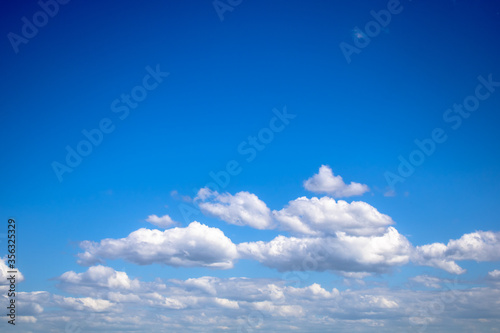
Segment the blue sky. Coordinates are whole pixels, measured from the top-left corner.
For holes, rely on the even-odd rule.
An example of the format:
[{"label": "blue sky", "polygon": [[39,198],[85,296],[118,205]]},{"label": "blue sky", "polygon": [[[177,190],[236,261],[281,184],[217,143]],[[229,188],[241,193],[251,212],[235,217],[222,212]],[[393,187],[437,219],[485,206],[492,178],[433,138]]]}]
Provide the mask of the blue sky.
[{"label": "blue sky", "polygon": [[[387,332],[425,329],[429,331],[493,331],[499,324],[497,299],[500,292],[500,236],[498,224],[500,123],[499,4],[489,1],[276,1],[122,2],[39,1],[8,4],[0,22],[3,37],[0,47],[2,146],[0,209],[5,234],[10,216],[17,222],[17,265],[24,278],[19,283],[18,332],[72,331],[67,324],[74,320],[82,331],[235,331],[242,328],[271,332],[294,330],[302,332],[373,332],[383,326]],[[211,174],[226,174],[228,167],[234,173],[215,188],[205,189],[214,180]],[[450,285],[461,305],[442,300]],[[83,152],[80,160],[68,165],[68,149]],[[402,174],[401,163],[413,163],[411,175]],[[6,239],[1,237],[0,254],[6,254]],[[427,142],[427,155],[414,141]],[[428,310],[438,301],[443,311]],[[1,331],[12,328],[4,317]],[[7,268],[0,262],[1,279]],[[92,144],[84,133],[94,133]],[[466,104],[459,113],[454,106]]]}]

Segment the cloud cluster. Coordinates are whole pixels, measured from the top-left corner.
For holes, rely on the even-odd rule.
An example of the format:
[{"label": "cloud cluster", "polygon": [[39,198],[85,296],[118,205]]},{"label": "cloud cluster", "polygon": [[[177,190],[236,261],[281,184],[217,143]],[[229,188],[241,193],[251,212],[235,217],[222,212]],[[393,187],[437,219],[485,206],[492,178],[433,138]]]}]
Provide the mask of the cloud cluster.
[{"label": "cloud cluster", "polygon": [[[58,295],[45,292],[21,292],[18,298],[20,305],[26,309],[23,327],[26,331],[46,332],[75,330],[98,332],[125,331],[140,327],[142,331],[197,332],[243,331],[286,332],[292,330],[300,332],[313,332],[329,330],[334,324],[336,332],[370,332],[381,329],[385,332],[420,331],[424,330],[444,332],[491,331],[500,324],[497,314],[500,291],[497,285],[473,287],[455,282],[439,282],[447,285],[447,289],[429,290],[393,289],[374,285],[362,288],[340,290],[336,288],[327,288],[318,283],[305,283],[300,286],[292,286],[289,281],[277,279],[223,278],[208,276],[183,280],[158,280],[154,282],[147,282],[129,278],[125,272],[116,271],[110,267],[94,266],[81,273],[69,272],[63,274],[57,279],[64,282],[64,289],[79,293],[80,297]],[[414,277],[413,280],[438,282],[437,277]]]},{"label": "cloud cluster", "polygon": [[363,184],[352,182],[349,185],[345,184],[341,176],[335,176],[329,166],[323,165],[319,168],[319,172],[312,177],[304,181],[304,187],[309,191],[316,193],[325,193],[337,198],[361,195],[369,191],[369,187]]},{"label": "cloud cluster", "polygon": [[[365,202],[337,200],[331,197],[313,198],[301,197],[291,201],[282,210],[272,210],[254,194],[245,192],[219,194],[206,188],[200,190],[195,199],[203,213],[233,224],[262,230],[271,229],[288,232],[288,236],[279,234],[269,241],[252,241],[236,244],[219,229],[194,221],[187,226],[161,230],[141,228],[120,239],[107,238],[98,242],[84,241],[79,245],[84,251],[78,255],[80,264],[90,266],[83,272],[68,271],[56,278],[58,288],[65,292],[64,296],[43,291],[19,292],[17,298],[24,330],[44,333],[56,331],[78,331],[101,332],[142,330],[156,332],[246,332],[259,330],[265,332],[323,332],[335,327],[335,332],[386,332],[429,331],[448,332],[493,331],[500,326],[498,307],[500,296],[500,270],[493,270],[470,286],[471,281],[460,282],[427,274],[410,277],[406,285],[398,288],[385,287],[384,281],[374,282],[368,279],[351,289],[333,288],[330,280],[322,284],[309,280],[306,271],[329,271],[353,280],[390,272],[396,267],[411,263],[438,268],[454,274],[466,272],[456,262],[465,260],[500,261],[500,232],[477,231],[448,242],[414,246],[395,227],[392,219]],[[280,279],[205,276],[180,279],[159,279],[145,281],[103,265],[104,260],[122,259],[138,265],[162,264],[178,267],[232,268],[237,259],[253,260],[284,273]],[[306,189],[339,197],[363,194],[368,186],[355,183],[347,185],[326,166],[321,166],[319,173],[303,183]],[[149,215],[147,221],[161,228],[171,228],[175,223],[169,216]],[[0,290],[6,290],[7,267],[4,258],[0,263]],[[24,280],[19,273],[18,282]],[[0,300],[7,298],[4,292]]]},{"label": "cloud cluster", "polygon": [[116,304],[107,300],[100,299],[96,299],[89,297],[76,298],[72,297],[64,297],[57,295],[53,297],[54,304],[59,307],[68,309],[72,310],[83,311],[102,312],[116,308]]},{"label": "cloud cluster", "polygon": [[[346,272],[388,272],[391,267],[406,264],[412,248],[407,239],[394,228],[389,226],[394,223],[389,216],[379,213],[375,208],[364,202],[347,202],[326,197],[320,199],[303,197],[292,201],[281,210],[272,213],[276,222],[281,229],[291,231],[296,237],[278,236],[270,242],[248,242],[235,245],[221,230],[194,222],[185,228],[175,228],[163,231],[144,229],[140,229],[121,239],[106,239],[98,243],[86,241],[80,245],[86,252],[78,254],[82,265],[90,265],[103,263],[105,259],[122,259],[142,265],[156,263],[186,267],[195,266],[230,269],[238,258],[242,258],[256,260],[267,266],[283,271],[308,270]],[[229,194],[220,194],[203,188],[198,195],[199,200],[205,200],[199,206],[224,220],[260,227],[269,226],[271,214],[269,208],[253,194],[241,192],[233,196]]]},{"label": "cloud cluster", "polygon": [[[106,259],[123,259],[136,264],[145,265],[156,263],[179,267],[206,267],[220,269],[232,268],[239,258],[254,260],[280,271],[331,271],[347,277],[352,276],[364,277],[370,274],[387,273],[393,268],[412,262],[418,265],[435,267],[454,274],[462,274],[466,271],[456,263],[463,260],[490,261],[500,260],[500,233],[479,231],[464,235],[459,240],[450,240],[447,245],[440,243],[429,244],[415,247],[394,227],[395,221],[366,202],[337,200],[331,197],[301,197],[290,201],[281,209],[272,211],[257,195],[244,191],[234,194],[214,192],[208,188],[201,188],[194,200],[204,214],[212,216],[231,224],[262,230],[273,229],[286,232],[291,235],[279,234],[269,241],[254,241],[235,244],[219,229],[195,222],[187,226],[163,230],[139,229],[120,239],[105,239],[98,242],[83,241],[80,245],[84,252],[79,254],[79,263],[88,266],[101,263]],[[303,183],[307,189],[342,196],[361,194],[368,190],[368,186],[355,183],[346,185],[340,176],[334,176],[330,168],[323,165],[317,174]],[[161,216],[149,215],[148,221],[165,229],[175,223],[168,215]],[[121,281],[117,276],[114,281]]]}]

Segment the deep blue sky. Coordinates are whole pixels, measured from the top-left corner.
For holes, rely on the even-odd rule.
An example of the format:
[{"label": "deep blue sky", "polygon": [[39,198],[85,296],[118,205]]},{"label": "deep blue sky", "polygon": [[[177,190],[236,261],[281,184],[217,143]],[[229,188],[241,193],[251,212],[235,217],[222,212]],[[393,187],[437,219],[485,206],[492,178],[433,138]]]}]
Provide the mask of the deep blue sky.
[{"label": "deep blue sky", "polygon": [[[185,227],[192,221],[184,221],[171,191],[191,196],[210,180],[209,172],[222,170],[230,159],[240,161],[243,169],[223,191],[254,193],[272,209],[280,210],[287,202],[301,196],[312,196],[301,185],[324,164],[331,166],[335,175],[370,186],[371,192],[353,200],[363,200],[393,218],[399,231],[415,245],[444,242],[478,230],[498,230],[500,119],[500,87],[455,131],[443,119],[444,111],[474,92],[480,75],[500,81],[500,2],[481,0],[401,1],[402,13],[393,16],[389,25],[347,63],[338,44],[345,42],[353,44],[353,28],[373,20],[369,11],[387,9],[387,1],[243,1],[220,20],[211,1],[154,1],[88,2],[71,0],[16,53],[6,35],[11,32],[21,34],[23,15],[31,19],[40,8],[36,1],[12,1],[4,5],[0,22],[0,92],[1,152],[0,215],[4,220],[13,215],[19,222],[19,266],[26,278],[23,291],[56,290],[52,279],[70,270],[83,271],[76,261],[80,241],[124,237],[140,227],[152,227],[143,221],[149,214],[168,215]],[[202,268],[177,269],[158,265],[144,267],[118,261],[112,267],[151,282],[155,277],[184,279],[207,275],[218,276],[281,277],[279,273],[258,263],[241,261],[230,271],[215,271]],[[413,140],[429,138],[434,128],[443,128],[449,137],[406,181],[395,186],[396,196],[383,196],[388,190],[384,172],[396,172],[399,154],[406,157],[416,148]],[[67,144],[74,148],[84,137],[80,131],[96,128],[103,117],[111,119],[116,128],[60,183],[50,163],[65,161]],[[239,144],[269,125],[273,108],[284,109],[297,117],[250,163],[236,150]],[[146,66],[171,73],[123,121],[109,107],[113,101],[139,84],[147,73]],[[269,241],[280,233],[236,226],[199,214],[196,220],[221,229],[235,243],[258,240]],[[312,273],[331,288],[338,277],[323,273]],[[467,274],[486,274],[493,266],[477,267],[472,265]],[[407,267],[415,275],[432,269]]]}]

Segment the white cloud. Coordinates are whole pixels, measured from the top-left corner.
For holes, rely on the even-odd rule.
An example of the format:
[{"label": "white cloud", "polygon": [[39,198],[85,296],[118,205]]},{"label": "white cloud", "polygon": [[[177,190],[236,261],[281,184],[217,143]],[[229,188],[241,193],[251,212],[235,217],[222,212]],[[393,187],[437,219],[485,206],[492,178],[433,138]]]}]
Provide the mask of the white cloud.
[{"label": "white cloud", "polygon": [[190,287],[201,289],[211,295],[216,295],[216,289],[213,283],[217,283],[218,279],[211,277],[202,277],[200,278],[193,278],[187,279],[184,283],[185,286],[189,288]]},{"label": "white cloud", "polygon": [[281,271],[322,271],[326,270],[352,272],[387,272],[391,267],[405,264],[409,261],[411,250],[411,243],[393,227],[389,227],[385,233],[379,236],[352,236],[339,232],[336,237],[308,238],[302,238],[279,236],[268,242],[263,241],[243,243],[238,245],[238,250],[242,258],[254,259],[269,267],[275,268]]},{"label": "white cloud", "polygon": [[239,309],[239,305],[237,301],[234,301],[223,298],[217,298],[217,296],[214,300],[216,304],[224,308],[235,309]]},{"label": "white cloud", "polygon": [[177,224],[177,222],[173,221],[169,215],[165,215],[161,217],[159,217],[156,215],[149,215],[146,221],[158,227],[163,228],[167,228]]},{"label": "white cloud", "polygon": [[86,251],[78,255],[80,265],[92,265],[96,263],[102,263],[103,259],[123,259],[141,265],[157,263],[175,266],[191,267],[196,266],[226,269],[233,267],[233,262],[237,256],[236,246],[231,241],[220,229],[209,227],[198,222],[193,222],[185,228],[175,228],[162,231],[142,228],[129,234],[126,238],[118,239],[104,239],[98,243],[87,241],[80,242],[80,247]]},{"label": "white cloud", "polygon": [[495,271],[491,271],[488,273],[489,277],[496,279],[500,279],[500,270],[493,270]]},{"label": "white cloud", "polygon": [[122,290],[138,289],[140,286],[138,280],[131,280],[125,272],[120,272],[108,267],[99,265],[91,267],[84,273],[76,273],[73,271],[68,271],[61,275],[58,279],[61,283],[70,284],[79,284],[92,287],[92,288],[99,287]]},{"label": "white cloud", "polygon": [[302,317],[305,312],[303,308],[299,305],[276,305],[270,301],[265,301],[261,302],[257,302],[253,303],[253,307],[257,310],[269,313],[273,316],[290,317]]},{"label": "white cloud", "polygon": [[89,310],[95,312],[99,312],[106,311],[114,307],[115,303],[111,302],[107,300],[100,299],[96,299],[89,297],[78,298],[70,297],[63,297],[58,295],[54,297],[54,299],[56,304],[62,307],[80,311],[85,310]]},{"label": "white cloud", "polygon": [[249,226],[258,229],[268,229],[273,228],[271,214],[270,210],[263,201],[262,201],[254,194],[245,191],[236,193],[234,196],[228,193],[220,194],[207,188],[202,188],[198,193],[196,200],[199,201],[199,207],[204,214],[216,217],[231,224],[242,226]]},{"label": "white cloud", "polygon": [[20,322],[35,323],[37,322],[37,319],[33,316],[18,316],[18,318],[17,318]]},{"label": "white cloud", "polygon": [[336,288],[333,288],[331,292],[327,291],[318,284],[314,282],[312,285],[302,288],[297,288],[288,286],[284,290],[289,294],[299,298],[314,300],[323,299],[333,299],[339,297],[340,293]]},{"label": "white cloud", "polygon": [[310,199],[305,197],[301,197],[292,201],[284,208],[279,211],[273,211],[274,218],[280,223],[280,228],[299,234],[310,235],[334,235],[338,232],[344,232],[348,234],[364,236],[379,234],[383,234],[388,226],[394,223],[390,217],[377,211],[374,207],[364,202],[356,201],[349,203],[343,200],[337,200],[327,197],[318,198],[314,197]]},{"label": "white cloud", "polygon": [[500,232],[482,231],[478,231],[473,233],[465,234],[459,239],[455,240],[450,240],[447,245],[440,243],[434,243],[417,247],[412,257],[412,261],[421,265],[439,268],[445,270],[450,273],[459,274],[463,274],[466,270],[460,267],[455,261],[465,260],[486,261],[496,261],[500,260]]},{"label": "white cloud", "polygon": [[369,190],[368,186],[360,183],[352,182],[349,185],[345,184],[341,176],[335,176],[329,166],[323,165],[319,168],[319,172],[312,177],[304,181],[304,187],[309,191],[316,193],[326,193],[336,197],[347,197],[361,195]]},{"label": "white cloud", "polygon": [[376,308],[383,308],[387,309],[398,308],[399,304],[398,303],[383,296],[365,295],[367,296],[362,296],[363,303],[367,304],[369,307]]},{"label": "white cloud", "polygon": [[454,261],[449,258],[447,258],[445,254],[447,249],[447,245],[440,243],[427,244],[429,245],[417,246],[417,247],[412,256],[412,261],[417,264],[425,266],[429,266],[439,268],[444,270],[450,273],[457,274],[462,274],[466,272],[466,270],[462,268]]}]

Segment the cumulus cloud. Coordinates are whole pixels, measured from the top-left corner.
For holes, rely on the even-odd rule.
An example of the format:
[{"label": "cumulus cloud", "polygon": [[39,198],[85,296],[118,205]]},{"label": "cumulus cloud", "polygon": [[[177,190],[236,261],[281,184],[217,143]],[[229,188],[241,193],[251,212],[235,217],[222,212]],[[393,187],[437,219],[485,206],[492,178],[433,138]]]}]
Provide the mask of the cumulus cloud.
[{"label": "cumulus cloud", "polygon": [[231,224],[242,226],[249,226],[258,229],[269,229],[273,228],[270,208],[254,194],[245,191],[239,192],[234,195],[227,193],[220,194],[207,188],[201,188],[195,200],[199,201],[199,207],[204,214],[216,217]]},{"label": "cumulus cloud", "polygon": [[447,245],[440,243],[427,244],[429,245],[417,246],[417,247],[412,256],[412,261],[417,264],[424,266],[429,266],[442,269],[450,273],[457,274],[462,274],[466,272],[466,270],[462,268],[454,261],[450,258],[446,256]]},{"label": "cumulus cloud", "polygon": [[299,288],[288,286],[285,289],[286,293],[294,296],[294,297],[312,300],[325,299],[334,299],[339,297],[340,293],[338,289],[334,288],[330,292],[323,288],[322,288],[320,284],[314,283],[311,285],[303,288]]},{"label": "cumulus cloud", "polygon": [[165,215],[161,217],[159,217],[156,215],[149,215],[146,221],[158,227],[163,228],[167,228],[177,224],[178,223],[172,220],[172,219],[169,215]]},{"label": "cumulus cloud", "polygon": [[105,239],[98,242],[84,241],[79,244],[85,252],[78,255],[80,264],[89,266],[98,263],[102,263],[104,259],[123,259],[136,264],[144,265],[157,263],[180,267],[190,267],[197,266],[224,269],[232,268],[237,255],[236,246],[220,229],[209,227],[198,222],[193,222],[185,228],[175,228],[162,231],[142,228],[129,234],[126,238],[116,239]]},{"label": "cumulus cloud", "polygon": [[500,232],[482,231],[478,231],[473,233],[465,234],[460,238],[456,240],[450,240],[446,245],[442,243],[435,243],[421,246],[417,246],[412,257],[412,261],[421,265],[434,267],[442,269],[450,273],[457,274],[462,274],[467,271],[460,267],[455,261],[467,260],[484,261],[496,261],[500,260]]},{"label": "cumulus cloud", "polygon": [[312,177],[304,181],[304,187],[309,191],[316,193],[326,193],[335,197],[347,197],[361,195],[369,190],[368,186],[360,183],[352,182],[349,185],[345,184],[341,176],[335,176],[329,166],[323,165],[319,168],[319,172]]},{"label": "cumulus cloud", "polygon": [[409,261],[411,250],[411,243],[393,227],[389,227],[384,234],[375,236],[353,236],[340,232],[334,237],[302,238],[279,236],[268,242],[263,241],[242,243],[237,246],[241,257],[256,260],[269,267],[275,268],[281,271],[323,271],[328,270],[350,272],[388,272],[391,267],[405,264]]},{"label": "cumulus cloud", "polygon": [[99,265],[91,267],[84,273],[76,273],[73,271],[68,271],[61,275],[58,279],[62,284],[74,284],[93,287],[92,288],[100,287],[119,290],[121,289],[126,290],[139,289],[139,280],[131,280],[125,272],[120,272],[108,267]]},{"label": "cumulus cloud", "polygon": [[384,234],[388,226],[394,223],[390,217],[377,211],[378,210],[365,202],[357,201],[351,203],[341,200],[337,201],[331,197],[313,198],[300,197],[300,198],[290,201],[288,205],[279,211],[273,211],[273,216],[280,224],[280,228],[299,234],[310,235],[314,236],[321,235],[334,235],[338,232],[344,232],[348,234],[363,236]]},{"label": "cumulus cloud", "polygon": [[495,271],[490,271],[488,274],[488,276],[494,279],[499,279],[500,281],[500,270],[493,270]]}]

